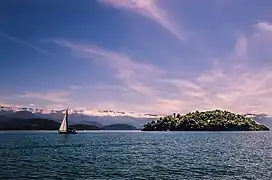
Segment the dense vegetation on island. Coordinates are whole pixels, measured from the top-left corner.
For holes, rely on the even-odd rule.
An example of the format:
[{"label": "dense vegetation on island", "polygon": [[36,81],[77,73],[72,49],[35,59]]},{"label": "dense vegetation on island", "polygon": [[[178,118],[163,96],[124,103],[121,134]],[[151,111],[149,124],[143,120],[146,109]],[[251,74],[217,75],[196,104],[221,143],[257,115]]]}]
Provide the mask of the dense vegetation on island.
[{"label": "dense vegetation on island", "polygon": [[170,131],[269,131],[269,128],[263,125],[257,123],[253,120],[242,115],[232,113],[227,111],[217,110],[212,111],[198,112],[198,111],[182,115],[174,113],[173,115],[162,117],[157,120],[154,120],[144,125],[142,131],[165,131],[169,130]]}]

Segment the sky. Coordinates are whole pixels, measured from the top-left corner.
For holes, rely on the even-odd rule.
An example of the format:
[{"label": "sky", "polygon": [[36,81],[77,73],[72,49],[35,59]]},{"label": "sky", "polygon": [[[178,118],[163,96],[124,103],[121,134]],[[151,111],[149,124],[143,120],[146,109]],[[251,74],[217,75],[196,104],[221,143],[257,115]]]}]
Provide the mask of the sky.
[{"label": "sky", "polygon": [[215,109],[222,109],[238,113],[264,113],[272,115],[272,0],[257,1],[253,0],[96,0],[49,0],[45,1],[29,0],[25,1],[15,0],[0,0],[0,103],[4,105],[16,105],[55,109],[63,108],[86,109],[144,112],[161,114],[166,113],[210,110]]}]

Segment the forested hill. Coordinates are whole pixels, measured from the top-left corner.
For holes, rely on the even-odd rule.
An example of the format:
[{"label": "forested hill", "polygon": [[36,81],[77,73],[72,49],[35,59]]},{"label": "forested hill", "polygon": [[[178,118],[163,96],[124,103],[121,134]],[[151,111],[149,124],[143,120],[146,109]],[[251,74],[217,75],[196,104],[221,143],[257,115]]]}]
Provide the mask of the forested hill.
[{"label": "forested hill", "polygon": [[186,115],[175,114],[159,118],[158,120],[154,120],[144,125],[142,131],[168,131],[166,130],[173,131],[266,131],[270,129],[264,125],[258,124],[252,119],[246,117],[242,115],[232,113],[227,111],[217,110],[212,111],[198,112],[198,111],[190,113],[184,114]]},{"label": "forested hill", "polygon": [[[0,123],[0,130],[58,130],[60,126],[60,123],[52,120],[46,119],[34,118],[32,119],[19,119],[5,120],[1,120]],[[68,127],[79,129],[77,130],[98,130],[101,128],[91,125],[79,124],[75,124]]]}]

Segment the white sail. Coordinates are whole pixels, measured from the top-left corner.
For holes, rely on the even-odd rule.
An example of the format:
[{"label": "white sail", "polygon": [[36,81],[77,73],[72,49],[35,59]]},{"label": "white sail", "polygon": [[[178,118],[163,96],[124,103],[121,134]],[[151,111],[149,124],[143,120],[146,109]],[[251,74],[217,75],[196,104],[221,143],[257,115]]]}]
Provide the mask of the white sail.
[{"label": "white sail", "polygon": [[59,131],[63,132],[67,132],[68,130],[68,121],[67,123],[68,117],[68,109],[67,109],[61,124],[59,130]]}]

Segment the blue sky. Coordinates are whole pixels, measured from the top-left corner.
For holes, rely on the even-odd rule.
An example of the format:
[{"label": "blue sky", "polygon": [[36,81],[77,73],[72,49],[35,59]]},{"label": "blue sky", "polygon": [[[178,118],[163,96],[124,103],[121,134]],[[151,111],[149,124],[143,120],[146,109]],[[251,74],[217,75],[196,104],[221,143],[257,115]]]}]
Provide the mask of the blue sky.
[{"label": "blue sky", "polygon": [[160,113],[184,112],[219,108],[241,113],[258,112],[272,114],[270,106],[272,99],[272,2],[268,0],[259,1],[251,0],[208,0],[204,1],[194,0],[85,0],[78,1],[64,0],[55,1],[51,0],[43,1],[29,0],[24,2],[17,0],[1,0],[0,5],[0,80],[1,86],[0,93],[0,104],[13,104],[26,106],[33,105],[43,108],[73,108],[106,109],[128,111]]}]

